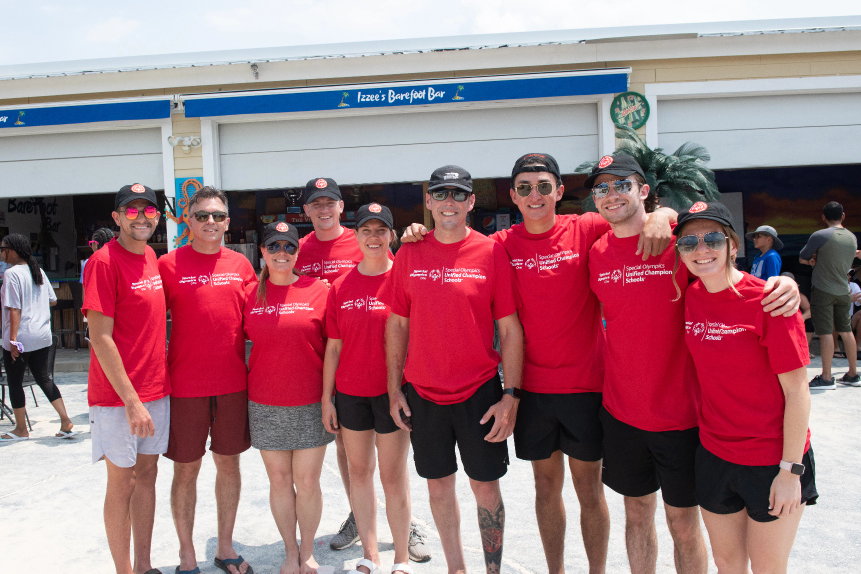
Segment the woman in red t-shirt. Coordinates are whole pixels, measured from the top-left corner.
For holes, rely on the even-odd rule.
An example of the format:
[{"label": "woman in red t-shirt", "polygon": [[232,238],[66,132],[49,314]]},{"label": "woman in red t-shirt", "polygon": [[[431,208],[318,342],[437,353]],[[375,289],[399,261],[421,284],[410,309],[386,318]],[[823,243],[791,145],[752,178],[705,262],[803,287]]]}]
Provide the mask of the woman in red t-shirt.
[{"label": "woman in red t-shirt", "polygon": [[801,315],[777,316],[764,312],[761,304],[763,281],[736,269],[734,263],[739,243],[728,209],[720,203],[696,203],[680,217],[675,231],[678,256],[697,279],[685,292],[686,343],[694,360],[701,391],[699,422],[701,444],[696,456],[696,493],[719,572],[738,572],[753,571],[784,572],[805,505],[815,504],[816,497],[813,451],[809,448],[809,424],[810,397],[807,380],[808,349]]},{"label": "woman in red t-shirt", "polygon": [[[261,253],[266,265],[260,275],[259,284],[248,286],[243,314],[246,336],[253,342],[248,373],[249,422],[252,446],[260,450],[270,482],[270,507],[286,548],[286,559],[281,571],[307,571],[318,567],[314,558],[314,540],[321,517],[323,501],[320,480],[326,445],[334,440],[334,436],[326,432],[321,419],[321,404],[323,361],[326,339],[325,328],[328,288],[317,279],[297,276],[293,272],[298,252],[298,233],[295,227],[283,222],[266,225],[262,238]],[[297,523],[302,543],[297,544]]]},{"label": "woman in red t-shirt", "polygon": [[363,258],[355,268],[335,280],[329,292],[327,322],[328,339],[324,365],[322,404],[323,423],[328,431],[342,434],[350,469],[351,487],[351,503],[365,557],[357,563],[356,569],[363,574],[371,574],[380,564],[376,526],[376,500],[373,477],[377,458],[386,499],[386,510],[395,548],[393,571],[410,573],[408,549],[411,511],[407,465],[410,440],[409,433],[396,425],[389,412],[385,350],[385,326],[391,310],[380,299],[392,266],[388,248],[394,237],[392,213],[387,207],[373,203],[362,206],[357,212],[355,232]]}]

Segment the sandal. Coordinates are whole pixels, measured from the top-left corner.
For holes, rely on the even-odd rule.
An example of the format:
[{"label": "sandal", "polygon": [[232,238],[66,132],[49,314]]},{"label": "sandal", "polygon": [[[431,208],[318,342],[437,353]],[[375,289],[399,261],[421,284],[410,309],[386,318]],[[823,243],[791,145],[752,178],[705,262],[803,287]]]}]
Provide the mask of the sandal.
[{"label": "sandal", "polygon": [[[228,559],[224,559],[214,558],[214,565],[228,574],[230,574],[229,565],[233,565],[238,571],[240,565],[244,562],[246,562],[241,555],[237,555],[237,558]],[[249,563],[246,574],[252,574],[255,572]]]},{"label": "sandal", "polygon": [[349,571],[348,574],[365,574],[361,571],[357,569],[362,566],[363,566],[369,569],[369,574],[374,574],[380,568],[370,560],[364,558],[359,560],[356,564],[355,568]]},{"label": "sandal", "polygon": [[411,567],[408,563],[400,563],[392,565],[391,572],[393,574],[397,571],[403,572],[405,574],[413,574]]}]

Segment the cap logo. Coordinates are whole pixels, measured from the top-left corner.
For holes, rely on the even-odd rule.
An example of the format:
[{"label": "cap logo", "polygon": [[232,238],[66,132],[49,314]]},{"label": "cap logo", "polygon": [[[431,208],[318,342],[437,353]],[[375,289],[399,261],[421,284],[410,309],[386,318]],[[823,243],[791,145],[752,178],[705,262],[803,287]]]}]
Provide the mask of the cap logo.
[{"label": "cap logo", "polygon": [[135,184],[131,186],[131,191],[135,193],[145,193],[145,188],[143,185],[139,184]]},{"label": "cap logo", "polygon": [[459,179],[461,175],[455,172],[448,172],[444,174],[443,179],[446,180],[455,179]]},{"label": "cap logo", "polygon": [[602,157],[598,164],[598,168],[603,169],[612,164],[613,160],[612,156],[607,155],[609,156],[606,156]]},{"label": "cap logo", "polygon": [[319,189],[325,189],[328,185],[325,179],[321,178],[317,180],[316,179],[315,186]]},{"label": "cap logo", "polygon": [[370,212],[376,213],[380,213],[382,209],[380,205],[376,203],[371,203],[368,208]]},{"label": "cap logo", "polygon": [[689,213],[697,213],[703,211],[707,209],[707,204],[703,202],[697,202],[693,204],[689,210]]},{"label": "cap logo", "polygon": [[279,222],[276,226],[276,230],[279,232],[285,232],[289,231],[289,227],[286,223],[282,222]]}]

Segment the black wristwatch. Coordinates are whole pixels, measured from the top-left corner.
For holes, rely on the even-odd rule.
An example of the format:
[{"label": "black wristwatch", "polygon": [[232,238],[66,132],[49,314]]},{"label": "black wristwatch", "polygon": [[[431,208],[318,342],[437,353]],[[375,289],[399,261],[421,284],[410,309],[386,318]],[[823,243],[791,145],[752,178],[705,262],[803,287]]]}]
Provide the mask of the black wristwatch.
[{"label": "black wristwatch", "polygon": [[802,464],[791,462],[781,461],[779,465],[780,468],[789,472],[792,474],[800,476],[804,474],[805,466]]},{"label": "black wristwatch", "polygon": [[507,388],[503,390],[503,394],[512,396],[512,397],[516,399],[520,399],[521,397],[521,389],[512,387],[513,388]]}]

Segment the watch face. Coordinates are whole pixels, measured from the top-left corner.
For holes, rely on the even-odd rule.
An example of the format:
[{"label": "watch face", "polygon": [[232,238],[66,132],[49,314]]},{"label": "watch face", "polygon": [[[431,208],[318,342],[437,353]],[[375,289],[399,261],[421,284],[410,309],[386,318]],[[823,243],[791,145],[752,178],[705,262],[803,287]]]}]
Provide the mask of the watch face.
[{"label": "watch face", "polygon": [[634,129],[638,129],[646,123],[650,114],[650,110],[648,102],[644,96],[635,92],[625,92],[615,97],[610,107],[611,119],[616,126],[625,126]]},{"label": "watch face", "polygon": [[805,469],[804,465],[795,463],[793,463],[791,467],[791,473],[797,475],[803,475]]}]

